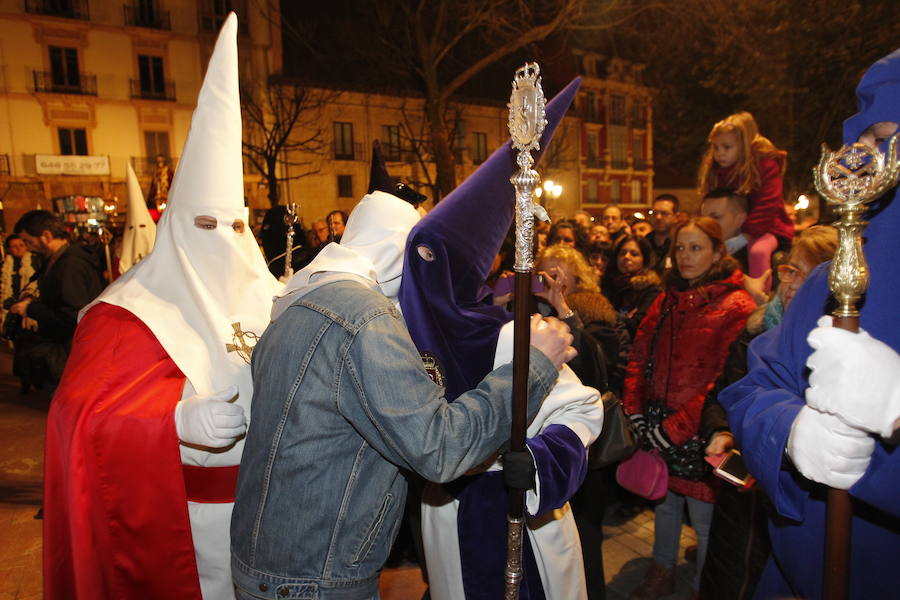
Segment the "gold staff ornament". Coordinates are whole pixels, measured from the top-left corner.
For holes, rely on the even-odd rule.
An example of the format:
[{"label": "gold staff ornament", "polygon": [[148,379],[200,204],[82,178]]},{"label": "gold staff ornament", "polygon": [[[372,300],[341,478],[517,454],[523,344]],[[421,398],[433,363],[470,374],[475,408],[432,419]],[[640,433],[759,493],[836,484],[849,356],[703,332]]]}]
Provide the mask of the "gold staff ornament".
[{"label": "gold staff ornament", "polygon": [[832,263],[829,275],[829,287],[840,305],[832,315],[837,318],[859,317],[856,304],[868,285],[868,268],[862,248],[862,233],[867,223],[862,217],[867,205],[897,185],[900,165],[897,160],[897,134],[888,141],[888,155],[866,144],[858,143],[844,146],[834,153],[824,144],[821,160],[814,172],[816,188],[827,202],[835,206],[840,218],[834,225],[839,230],[839,246]]},{"label": "gold staff ornament", "polygon": [[[832,313],[834,327],[854,332],[859,330],[860,314],[856,305],[868,286],[869,272],[862,245],[862,234],[867,222],[861,219],[867,205],[897,185],[900,168],[897,159],[897,134],[888,143],[887,156],[878,149],[862,143],[846,145],[836,152],[832,152],[824,144],[820,163],[814,170],[815,186],[827,202],[835,206],[840,218],[834,225],[839,230],[839,244],[829,272],[829,287],[838,303],[838,308]],[[851,533],[853,509],[848,491],[830,488],[827,492],[825,546],[823,577],[823,597],[827,600],[844,600],[849,597]]]}]

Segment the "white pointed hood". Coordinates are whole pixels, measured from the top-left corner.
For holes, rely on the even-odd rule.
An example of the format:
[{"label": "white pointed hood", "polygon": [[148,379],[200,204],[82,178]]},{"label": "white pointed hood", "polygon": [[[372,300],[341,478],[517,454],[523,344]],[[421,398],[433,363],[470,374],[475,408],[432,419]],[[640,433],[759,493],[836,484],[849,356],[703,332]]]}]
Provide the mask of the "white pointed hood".
[{"label": "white pointed hood", "polygon": [[[238,90],[237,19],[232,12],[221,29],[199,96],[190,129],[168,198],[168,207],[158,224],[154,250],[102,293],[95,302],[106,302],[127,309],[148,326],[198,394],[210,393],[237,384],[240,392],[239,403],[249,406],[252,390],[247,353],[234,348],[254,345],[267,325],[272,296],[281,286],[270,274],[244,215],[241,145],[242,130]],[[216,226],[210,230],[195,226],[197,216],[214,217]],[[236,220],[244,223],[244,232],[238,233],[232,227]]]},{"label": "white pointed hood", "polygon": [[376,190],[364,196],[350,214],[340,243],[333,242],[324,247],[312,262],[292,277],[275,299],[271,317],[273,321],[308,287],[311,276],[317,273],[338,273],[354,275],[368,280],[379,288],[384,295],[392,300],[396,300],[400,285],[403,265],[403,253],[409,232],[420,219],[418,212],[408,203],[388,193]]},{"label": "white pointed hood", "polygon": [[152,251],[156,235],[156,226],[149,213],[137,178],[130,163],[127,163],[127,184],[128,204],[125,229],[120,248],[119,263],[119,271],[123,274]]}]

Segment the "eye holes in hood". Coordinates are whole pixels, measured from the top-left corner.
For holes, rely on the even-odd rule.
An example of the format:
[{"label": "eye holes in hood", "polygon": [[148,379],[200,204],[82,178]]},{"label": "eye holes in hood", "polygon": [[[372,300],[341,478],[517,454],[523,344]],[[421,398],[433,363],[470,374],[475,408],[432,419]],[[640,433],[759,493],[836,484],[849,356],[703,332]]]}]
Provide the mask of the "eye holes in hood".
[{"label": "eye holes in hood", "polygon": [[422,244],[417,246],[417,251],[420,257],[424,260],[428,262],[434,262],[435,258],[434,252],[427,245]]}]

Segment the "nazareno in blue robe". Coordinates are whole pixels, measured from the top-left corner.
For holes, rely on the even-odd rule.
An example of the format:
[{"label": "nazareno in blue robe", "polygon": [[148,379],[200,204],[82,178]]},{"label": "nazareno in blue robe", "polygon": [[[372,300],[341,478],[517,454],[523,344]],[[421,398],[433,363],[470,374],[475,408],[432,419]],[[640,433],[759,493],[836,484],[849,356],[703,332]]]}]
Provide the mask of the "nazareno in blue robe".
[{"label": "nazareno in blue robe", "polygon": [[[808,387],[806,361],[811,351],[806,339],[819,317],[834,308],[829,303],[828,272],[829,262],[814,269],[792,302],[781,326],[758,337],[749,347],[749,375],[722,392],[718,398],[728,412],[729,421],[748,466],[772,500],[776,513],[769,519],[773,553],[756,593],[757,598],[800,596],[806,598],[821,598],[824,554],[825,511],[825,487],[805,479],[790,463],[784,452],[792,424],[804,402],[804,391]],[[854,503],[850,584],[851,598],[900,598],[900,451],[879,439],[866,474],[849,490]],[[896,189],[888,193],[869,211],[864,250],[872,274],[861,312],[861,327],[900,353],[900,204]],[[844,143],[853,143],[868,126],[881,121],[900,122],[900,49],[870,67],[857,89],[860,111],[844,123]]]}]

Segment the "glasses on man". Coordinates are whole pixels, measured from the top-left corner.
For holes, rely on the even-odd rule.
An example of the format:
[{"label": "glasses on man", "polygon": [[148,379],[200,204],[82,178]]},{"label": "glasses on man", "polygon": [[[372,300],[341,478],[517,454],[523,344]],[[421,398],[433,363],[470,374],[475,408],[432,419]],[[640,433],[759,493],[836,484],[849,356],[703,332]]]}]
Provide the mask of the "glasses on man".
[{"label": "glasses on man", "polygon": [[556,238],[558,242],[563,243],[575,244],[575,240],[573,237],[559,236]]},{"label": "glasses on man", "polygon": [[779,279],[784,282],[790,283],[798,279],[801,280],[805,279],[807,273],[792,265],[788,264],[783,264],[778,266],[777,270]]},{"label": "glasses on man", "polygon": [[674,214],[672,211],[660,210],[654,210],[652,209],[648,211],[648,215],[651,216],[658,215],[656,216],[666,217],[671,216]]}]

